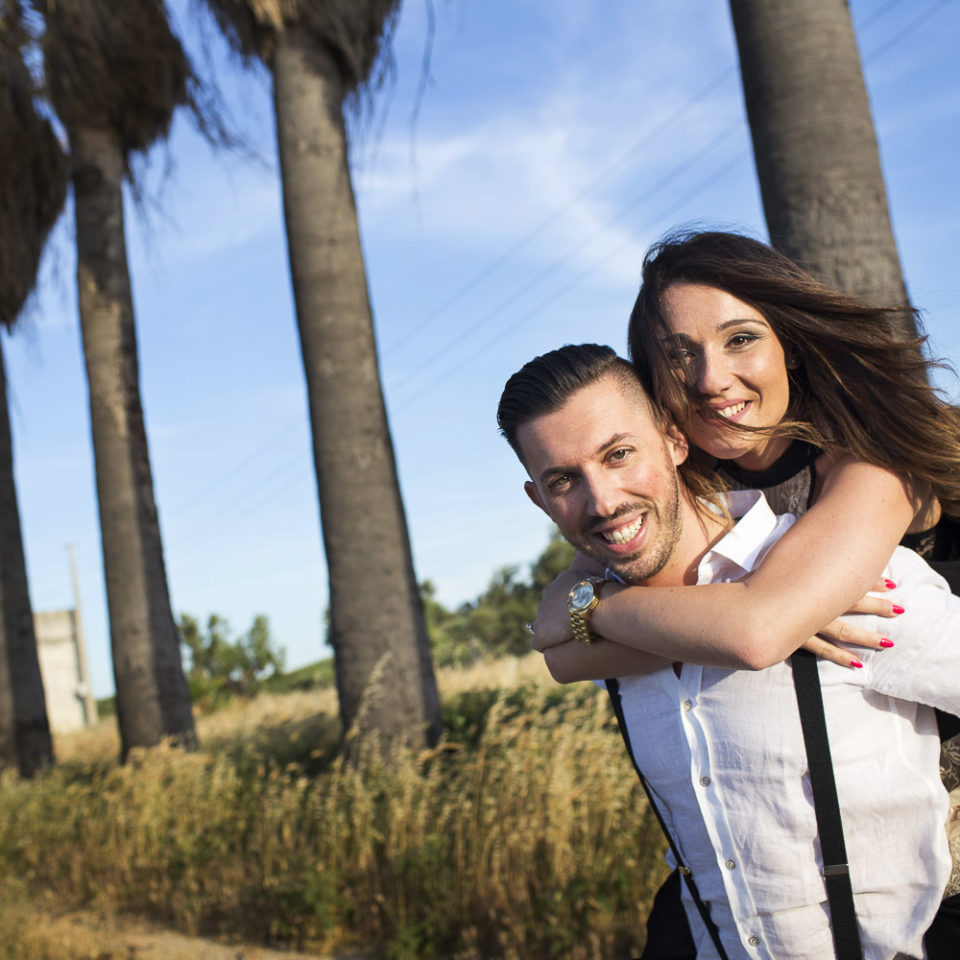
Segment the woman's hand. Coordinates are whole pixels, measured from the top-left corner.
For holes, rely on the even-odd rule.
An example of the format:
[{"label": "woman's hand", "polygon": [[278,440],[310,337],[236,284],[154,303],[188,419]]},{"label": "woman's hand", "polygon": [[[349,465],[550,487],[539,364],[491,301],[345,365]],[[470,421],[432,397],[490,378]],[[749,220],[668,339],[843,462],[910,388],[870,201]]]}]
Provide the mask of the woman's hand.
[{"label": "woman's hand", "polygon": [[545,588],[538,606],[538,615],[536,621],[526,626],[530,633],[532,649],[542,652],[546,649],[573,639],[568,610],[568,596],[571,589],[584,578],[590,576],[603,576],[606,568],[597,560],[582,552],[577,552],[572,560],[570,568],[562,573],[549,585]]},{"label": "woman's hand", "polygon": [[563,572],[550,584],[545,587],[538,608],[537,618],[532,625],[531,647],[540,652],[573,639],[573,634],[569,618],[568,597],[572,588],[590,573],[581,568],[573,568]]},{"label": "woman's hand", "polygon": [[[537,618],[528,628],[532,628],[530,634],[530,645],[535,650],[543,651],[573,639],[573,629],[570,625],[570,610],[569,605],[570,591],[586,576],[602,576],[603,570],[598,575],[592,566],[586,568],[577,566],[577,560],[583,555],[578,553],[574,561],[574,566],[560,574],[555,580],[544,588],[537,611]],[[620,586],[616,583],[605,583],[603,587],[604,592]]]},{"label": "woman's hand", "polygon": [[[883,635],[848,622],[841,618],[833,621],[802,645],[807,650],[826,660],[851,668],[860,668],[863,664],[856,658],[851,656],[851,652],[839,643],[873,649],[882,649],[892,647],[894,643]],[[870,592],[854,605],[848,613],[866,613],[889,618],[898,616],[904,609],[889,600],[871,594],[890,590],[896,585],[885,579],[874,585]]]}]

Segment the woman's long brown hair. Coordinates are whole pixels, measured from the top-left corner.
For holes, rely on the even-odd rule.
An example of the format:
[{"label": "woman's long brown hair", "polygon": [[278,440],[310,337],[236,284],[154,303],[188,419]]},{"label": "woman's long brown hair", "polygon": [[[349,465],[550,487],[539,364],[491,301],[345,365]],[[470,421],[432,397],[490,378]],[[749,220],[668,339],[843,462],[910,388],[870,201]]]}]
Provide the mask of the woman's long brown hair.
[{"label": "woman's long brown hair", "polygon": [[662,340],[667,328],[662,309],[664,291],[675,283],[695,283],[722,289],[760,312],[779,338],[787,355],[799,362],[790,372],[790,405],[784,422],[763,432],[802,437],[824,449],[842,449],[863,460],[891,470],[929,488],[947,512],[960,516],[960,413],[929,382],[931,368],[944,365],[924,358],[925,336],[906,342],[891,333],[905,318],[920,328],[916,312],[910,307],[873,307],[856,298],[824,285],[770,246],[745,236],[718,232],[674,233],[650,249],[644,259],[641,288],[631,315],[628,335],[631,360],[645,389],[664,404],[679,424],[689,426],[694,412],[719,420],[680,371]]}]

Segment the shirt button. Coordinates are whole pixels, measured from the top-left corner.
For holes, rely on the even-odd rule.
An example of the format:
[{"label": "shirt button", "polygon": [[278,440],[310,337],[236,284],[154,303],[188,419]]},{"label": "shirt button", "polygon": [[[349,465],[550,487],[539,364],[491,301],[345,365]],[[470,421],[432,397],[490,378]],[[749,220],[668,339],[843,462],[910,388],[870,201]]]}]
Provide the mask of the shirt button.
[{"label": "shirt button", "polygon": [[731,870],[735,869],[736,865],[732,858],[725,861],[726,867]]},{"label": "shirt button", "polygon": [[758,946],[760,942],[759,938],[755,936],[750,936],[747,943],[751,946]]},{"label": "shirt button", "polygon": [[682,702],[681,706],[684,711],[689,711],[692,707],[692,702],[688,699]]},{"label": "shirt button", "polygon": [[700,784],[705,787],[710,785],[711,781],[708,776],[702,776],[700,779]]}]

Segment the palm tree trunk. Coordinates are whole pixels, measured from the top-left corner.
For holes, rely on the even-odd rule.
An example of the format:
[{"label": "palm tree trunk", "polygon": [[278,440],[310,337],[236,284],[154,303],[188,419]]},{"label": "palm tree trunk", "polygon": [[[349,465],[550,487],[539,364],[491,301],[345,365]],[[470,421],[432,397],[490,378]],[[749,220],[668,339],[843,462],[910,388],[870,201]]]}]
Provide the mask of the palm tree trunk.
[{"label": "palm tree trunk", "polygon": [[289,255],[309,401],[322,527],[329,573],[330,633],[335,659],[343,727],[378,731],[385,743],[397,735],[416,745],[434,740],[440,731],[440,709],[382,392],[342,114],[345,91],[333,55],[305,31],[291,26],[277,35],[273,66],[275,107]]},{"label": "palm tree trunk", "polygon": [[31,608],[13,468],[13,453],[7,401],[7,384],[3,356],[0,350],[0,632],[0,670],[4,675],[0,682],[0,715],[6,736],[0,735],[0,761],[15,761],[22,776],[30,776],[42,767],[53,762],[53,752]]},{"label": "palm tree trunk", "polygon": [[[824,281],[879,305],[905,305],[908,300],[890,219],[876,137],[847,0],[729,0],[739,51],[742,80],[765,216],[773,245]],[[917,331],[903,329],[901,334],[914,337]]]},{"label": "palm tree trunk", "polygon": [[122,193],[123,161],[119,145],[112,133],[76,125],[70,129],[76,223],[78,298],[88,382],[119,726],[124,758],[133,747],[154,745],[167,735],[188,743],[194,740],[194,726],[189,695],[182,669],[177,632],[171,610],[139,391],[138,358],[130,282],[126,259]]}]

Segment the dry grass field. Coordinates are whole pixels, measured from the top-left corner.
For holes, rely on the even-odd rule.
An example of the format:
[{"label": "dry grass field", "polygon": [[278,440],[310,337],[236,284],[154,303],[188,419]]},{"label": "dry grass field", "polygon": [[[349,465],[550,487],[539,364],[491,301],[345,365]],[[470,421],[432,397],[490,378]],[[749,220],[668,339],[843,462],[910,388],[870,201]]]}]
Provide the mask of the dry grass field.
[{"label": "dry grass field", "polygon": [[[64,914],[160,924],[188,935],[227,938],[250,945],[232,955],[273,945],[321,956],[349,953],[393,960],[500,958],[587,960],[638,955],[649,900],[663,875],[660,837],[625,758],[605,696],[588,685],[559,689],[546,675],[538,655],[519,660],[505,659],[439,675],[448,734],[435,749],[418,754],[397,750],[386,762],[372,749],[355,765],[341,764],[335,753],[340,735],[333,690],[258,697],[197,718],[202,748],[192,754],[165,747],[137,753],[122,767],[116,763],[117,733],[111,724],[57,740],[58,766],[30,783],[8,775],[0,783],[0,868],[8,879],[0,898],[0,955],[15,960],[113,960],[88,924],[70,921],[78,937],[95,943],[65,947]],[[47,931],[37,917],[46,911],[57,917]]]}]

